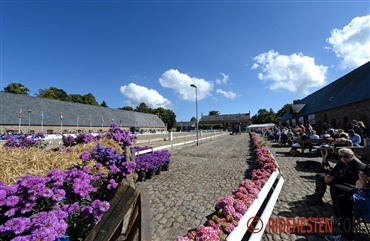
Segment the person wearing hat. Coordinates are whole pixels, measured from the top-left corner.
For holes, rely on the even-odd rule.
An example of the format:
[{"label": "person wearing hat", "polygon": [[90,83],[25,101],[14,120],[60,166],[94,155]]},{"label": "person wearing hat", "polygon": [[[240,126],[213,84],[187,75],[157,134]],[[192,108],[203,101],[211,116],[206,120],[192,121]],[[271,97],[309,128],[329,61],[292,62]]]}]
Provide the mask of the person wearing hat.
[{"label": "person wearing hat", "polygon": [[338,151],[341,161],[337,163],[333,169],[328,173],[323,175],[322,173],[315,175],[315,193],[310,195],[306,195],[307,201],[306,199],[307,204],[314,205],[323,205],[322,199],[325,193],[327,185],[331,186],[337,184],[355,185],[359,175],[359,171],[366,169],[366,164],[355,158],[355,156],[351,149],[347,148],[342,148]]}]

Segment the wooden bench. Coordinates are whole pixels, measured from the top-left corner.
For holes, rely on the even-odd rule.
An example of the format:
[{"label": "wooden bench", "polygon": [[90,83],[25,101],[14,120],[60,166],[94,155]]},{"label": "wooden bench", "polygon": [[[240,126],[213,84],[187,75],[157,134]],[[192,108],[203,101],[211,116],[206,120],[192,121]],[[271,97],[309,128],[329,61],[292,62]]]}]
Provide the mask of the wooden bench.
[{"label": "wooden bench", "polygon": [[[313,148],[314,145],[318,146],[324,143],[327,143],[327,141],[328,140],[319,138],[320,139],[313,139],[299,140],[296,142],[300,144],[300,147],[296,147],[297,149],[301,149],[301,153],[305,153],[304,152],[305,149],[309,149],[309,152],[311,152]],[[309,147],[305,146],[305,144],[312,144]]]}]

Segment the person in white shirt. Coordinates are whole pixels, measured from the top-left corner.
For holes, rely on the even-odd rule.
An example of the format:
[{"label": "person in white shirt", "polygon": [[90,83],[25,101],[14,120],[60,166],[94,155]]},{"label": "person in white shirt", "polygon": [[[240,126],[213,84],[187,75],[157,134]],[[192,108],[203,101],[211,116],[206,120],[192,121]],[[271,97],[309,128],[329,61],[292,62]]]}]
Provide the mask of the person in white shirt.
[{"label": "person in white shirt", "polygon": [[312,130],[312,134],[308,137],[311,139],[319,139],[319,136],[317,135],[315,130]]}]

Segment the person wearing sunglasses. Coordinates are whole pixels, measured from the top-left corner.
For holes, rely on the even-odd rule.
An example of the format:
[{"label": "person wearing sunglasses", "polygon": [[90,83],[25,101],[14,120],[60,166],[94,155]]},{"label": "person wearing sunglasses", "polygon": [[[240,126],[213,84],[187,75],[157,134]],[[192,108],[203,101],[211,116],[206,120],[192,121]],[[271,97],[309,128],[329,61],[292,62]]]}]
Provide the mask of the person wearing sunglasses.
[{"label": "person wearing sunglasses", "polygon": [[355,186],[356,182],[358,179],[359,171],[366,169],[366,164],[365,164],[356,158],[352,150],[348,148],[342,148],[338,150],[338,153],[341,161],[337,163],[333,169],[329,173],[325,174],[320,173],[316,175],[315,180],[315,193],[310,195],[306,195],[307,201],[306,199],[307,204],[312,205],[318,205],[322,207],[323,203],[322,199],[326,191],[327,185],[331,186],[335,184],[342,184]]},{"label": "person wearing sunglasses", "polygon": [[330,191],[333,203],[333,211],[335,216],[331,217],[333,224],[339,224],[339,228],[340,234],[336,235],[326,235],[325,238],[328,241],[350,241],[354,240],[354,232],[353,234],[354,226],[354,211],[354,202],[353,195],[358,188],[366,189],[370,188],[370,170],[368,165],[366,169],[359,172],[358,180],[355,187],[346,185],[338,184],[331,186]]}]

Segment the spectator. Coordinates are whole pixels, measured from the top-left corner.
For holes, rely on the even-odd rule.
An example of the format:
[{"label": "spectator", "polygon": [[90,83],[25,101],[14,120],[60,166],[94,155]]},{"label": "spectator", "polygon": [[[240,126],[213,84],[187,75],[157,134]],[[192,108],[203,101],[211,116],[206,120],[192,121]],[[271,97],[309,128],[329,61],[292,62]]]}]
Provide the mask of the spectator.
[{"label": "spectator", "polygon": [[349,137],[347,133],[343,132],[339,135],[339,137],[334,140],[334,145],[337,146],[353,146],[353,144],[351,140],[349,140]]},{"label": "spectator", "polygon": [[368,138],[369,136],[369,132],[367,128],[362,121],[358,121],[357,123],[360,128],[362,132],[361,139],[361,145],[364,146],[364,139]]},{"label": "spectator", "polygon": [[357,134],[361,136],[362,135],[362,131],[360,127],[359,128],[357,120],[352,120],[351,124],[352,128],[351,129]]},{"label": "spectator", "polygon": [[317,174],[315,178],[315,193],[307,196],[306,202],[311,205],[323,205],[322,199],[325,193],[327,185],[331,186],[335,184],[345,184],[355,185],[358,178],[359,171],[365,169],[366,165],[360,161],[356,159],[354,154],[351,149],[347,148],[342,148],[338,151],[341,161],[337,163],[333,169],[328,173],[324,175],[322,174]]},{"label": "spectator", "polygon": [[319,137],[316,133],[316,131],[312,130],[312,132],[310,136],[308,137],[311,139],[319,139]]},{"label": "spectator", "polygon": [[[353,218],[353,195],[356,189],[356,188],[350,186],[337,184],[331,187],[330,191],[333,203],[333,211],[335,216],[332,217],[333,224],[339,224],[340,235],[328,235],[324,238],[329,241],[331,240],[335,241],[336,240],[342,241],[350,240],[354,240],[354,236],[353,231],[354,227]],[[359,173],[359,179],[356,183],[356,187],[363,188],[369,188],[370,177],[368,176],[369,168],[366,168],[363,173],[361,170]]]},{"label": "spectator", "polygon": [[361,142],[361,136],[359,134],[355,133],[355,131],[351,129],[351,130],[348,131],[349,136],[349,140],[351,140],[354,146],[360,146]]}]

